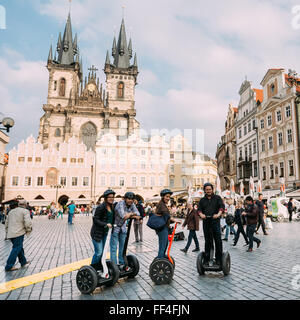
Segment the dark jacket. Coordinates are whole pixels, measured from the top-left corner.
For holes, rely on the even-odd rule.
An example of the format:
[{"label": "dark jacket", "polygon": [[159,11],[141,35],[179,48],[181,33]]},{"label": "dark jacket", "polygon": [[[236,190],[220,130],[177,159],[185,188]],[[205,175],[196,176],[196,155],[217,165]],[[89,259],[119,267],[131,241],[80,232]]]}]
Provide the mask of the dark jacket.
[{"label": "dark jacket", "polygon": [[293,210],[293,205],[292,201],[289,201],[288,204],[287,209],[288,207],[288,211],[290,214]]},{"label": "dark jacket", "polygon": [[257,224],[259,215],[259,209],[257,205],[255,204],[247,206],[246,206],[245,210],[246,214],[246,219],[247,225],[250,225]]},{"label": "dark jacket", "polygon": [[235,223],[239,226],[243,226],[244,223],[242,213],[245,210],[242,208],[237,208],[235,211],[234,219],[234,223]]},{"label": "dark jacket", "polygon": [[263,201],[260,201],[258,200],[254,203],[258,206],[260,217],[263,217],[264,215],[264,205]]},{"label": "dark jacket", "polygon": [[184,228],[187,224],[187,229],[189,230],[193,230],[198,231],[199,229],[199,216],[196,210],[194,209],[190,210],[188,210],[187,215],[184,221],[183,226]]},{"label": "dark jacket", "polygon": [[207,216],[207,217],[211,217],[215,214],[218,214],[220,210],[221,211],[225,211],[225,207],[223,203],[222,198],[218,195],[213,194],[210,200],[209,198],[208,200],[207,196],[203,197],[199,202],[198,207],[198,212],[200,212]]},{"label": "dark jacket", "polygon": [[[106,205],[107,204],[103,203],[96,208],[95,213],[93,217],[93,223],[90,234],[93,240],[100,242],[103,237],[103,235],[105,232],[105,228],[107,225],[108,214],[107,210]],[[113,211],[113,223],[111,224],[114,224],[115,216],[114,207],[114,205],[112,209]]]},{"label": "dark jacket", "polygon": [[165,217],[167,222],[166,225],[167,226],[169,227],[170,223],[170,212],[166,204],[161,200],[158,204],[156,208],[156,212],[154,212],[158,215],[166,216]]}]

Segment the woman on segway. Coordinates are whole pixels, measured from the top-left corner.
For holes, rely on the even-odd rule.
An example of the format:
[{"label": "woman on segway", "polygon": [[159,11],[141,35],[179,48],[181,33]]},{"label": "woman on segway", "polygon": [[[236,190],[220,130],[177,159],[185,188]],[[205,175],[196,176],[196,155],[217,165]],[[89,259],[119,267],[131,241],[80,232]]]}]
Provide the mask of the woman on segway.
[{"label": "woman on segway", "polygon": [[170,223],[175,223],[176,221],[170,216],[170,212],[167,206],[170,200],[170,198],[173,193],[170,189],[165,189],[160,192],[161,199],[157,206],[155,214],[158,215],[163,216],[166,222],[166,223],[162,230],[160,231],[156,231],[157,236],[158,234],[159,245],[158,254],[157,258],[166,258],[165,253],[168,246],[168,239],[169,229]]},{"label": "woman on segway", "polygon": [[103,193],[104,202],[96,208],[95,213],[93,217],[93,224],[90,232],[95,252],[92,259],[91,266],[96,270],[103,271],[103,267],[101,262],[102,256],[106,241],[109,228],[112,228],[115,218],[114,205],[113,207],[114,202],[115,192],[109,189]]}]

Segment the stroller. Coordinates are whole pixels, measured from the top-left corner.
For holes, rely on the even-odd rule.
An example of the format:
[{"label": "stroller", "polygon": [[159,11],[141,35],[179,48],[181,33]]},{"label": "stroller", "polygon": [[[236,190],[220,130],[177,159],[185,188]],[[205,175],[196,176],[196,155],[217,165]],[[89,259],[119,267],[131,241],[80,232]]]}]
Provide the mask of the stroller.
[{"label": "stroller", "polygon": [[48,219],[50,220],[51,219],[55,219],[56,217],[56,212],[53,210],[49,210]]}]

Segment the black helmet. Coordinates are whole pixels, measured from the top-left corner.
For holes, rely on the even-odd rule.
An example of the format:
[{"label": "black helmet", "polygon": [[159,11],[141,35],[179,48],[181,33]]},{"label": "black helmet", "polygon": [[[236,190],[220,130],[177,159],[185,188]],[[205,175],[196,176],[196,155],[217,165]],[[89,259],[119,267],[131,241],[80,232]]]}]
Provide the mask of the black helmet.
[{"label": "black helmet", "polygon": [[205,183],[203,187],[204,192],[205,190],[205,188],[209,186],[213,189],[213,185],[212,184],[208,182],[209,183]]},{"label": "black helmet", "polygon": [[111,194],[115,195],[116,194],[113,190],[109,189],[107,190],[103,193],[103,197],[106,198]]},{"label": "black helmet", "polygon": [[131,200],[135,199],[135,194],[132,192],[126,192],[124,196],[125,200],[126,198],[129,199],[133,199]]},{"label": "black helmet", "polygon": [[162,197],[166,195],[167,194],[173,195],[172,194],[174,193],[172,191],[168,189],[165,189],[161,191],[160,196]]}]

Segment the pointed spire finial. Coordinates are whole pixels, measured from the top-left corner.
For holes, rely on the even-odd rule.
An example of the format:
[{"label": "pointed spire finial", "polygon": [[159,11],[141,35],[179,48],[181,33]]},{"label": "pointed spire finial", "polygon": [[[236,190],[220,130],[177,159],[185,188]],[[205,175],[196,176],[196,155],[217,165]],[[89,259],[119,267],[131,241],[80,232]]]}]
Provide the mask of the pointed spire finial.
[{"label": "pointed spire finial", "polygon": [[134,62],[133,66],[137,68],[138,67],[137,62],[137,56],[136,52],[134,58]]},{"label": "pointed spire finial", "polygon": [[51,62],[52,62],[53,58],[52,51],[52,44],[51,44],[48,57],[48,61]]},{"label": "pointed spire finial", "polygon": [[111,64],[110,61],[109,55],[109,51],[107,50],[106,58],[105,65],[110,65]]}]

